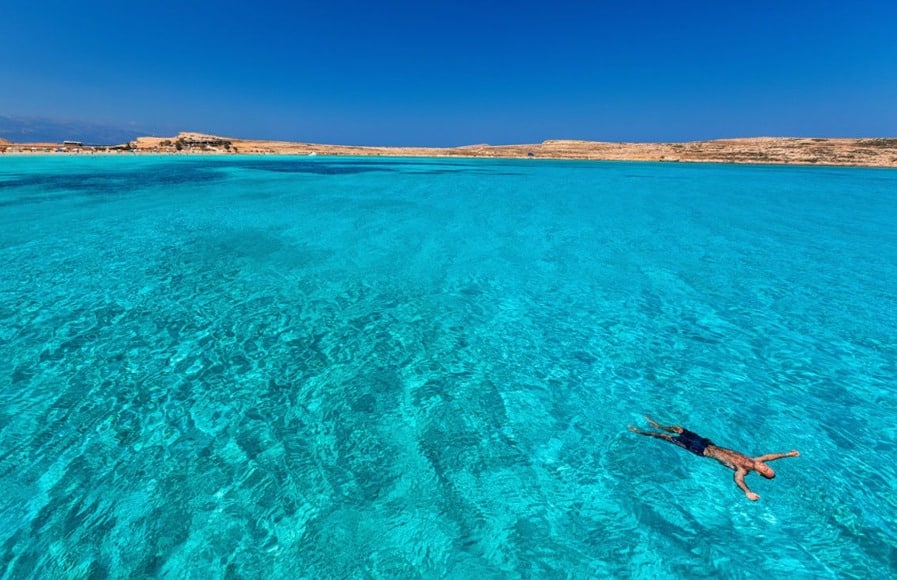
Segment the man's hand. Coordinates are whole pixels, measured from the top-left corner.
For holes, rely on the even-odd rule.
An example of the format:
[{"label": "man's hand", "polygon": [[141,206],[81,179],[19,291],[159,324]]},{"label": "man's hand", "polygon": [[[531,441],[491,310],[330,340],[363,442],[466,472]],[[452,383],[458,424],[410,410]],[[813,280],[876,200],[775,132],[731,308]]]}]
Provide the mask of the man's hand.
[{"label": "man's hand", "polygon": [[746,496],[749,500],[754,501],[755,501],[759,500],[760,496],[754,492],[748,491],[747,493],[746,491]]},{"label": "man's hand", "polygon": [[800,453],[796,450],[792,450],[786,454],[786,456],[791,457],[796,457],[800,456]]}]

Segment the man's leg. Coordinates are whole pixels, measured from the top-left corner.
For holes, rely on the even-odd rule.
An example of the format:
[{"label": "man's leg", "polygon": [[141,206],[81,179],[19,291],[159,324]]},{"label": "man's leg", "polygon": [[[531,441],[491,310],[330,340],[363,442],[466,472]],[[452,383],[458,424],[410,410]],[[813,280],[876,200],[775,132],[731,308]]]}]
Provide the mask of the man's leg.
[{"label": "man's leg", "polygon": [[683,428],[680,426],[664,426],[657,423],[649,417],[645,415],[645,418],[651,426],[666,431],[679,434],[683,433]]},{"label": "man's leg", "polygon": [[629,430],[637,434],[658,438],[669,442],[673,442],[673,438],[671,436],[664,433],[660,433],[640,430],[631,425],[628,426]]}]

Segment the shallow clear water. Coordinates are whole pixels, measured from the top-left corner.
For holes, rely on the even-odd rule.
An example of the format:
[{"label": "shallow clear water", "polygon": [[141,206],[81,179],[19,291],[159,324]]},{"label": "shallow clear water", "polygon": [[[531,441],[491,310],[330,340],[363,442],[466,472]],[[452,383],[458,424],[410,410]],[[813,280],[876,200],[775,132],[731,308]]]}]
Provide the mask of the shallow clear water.
[{"label": "shallow clear water", "polygon": [[[0,566],[4,577],[443,577],[758,576],[771,575],[862,577],[897,571],[897,170],[582,162],[291,158],[16,157],[0,159]],[[723,445],[753,454],[800,449],[802,457],[776,462],[777,479],[746,478],[762,500],[747,501],[724,466],[626,430],[644,414],[683,424]]]}]

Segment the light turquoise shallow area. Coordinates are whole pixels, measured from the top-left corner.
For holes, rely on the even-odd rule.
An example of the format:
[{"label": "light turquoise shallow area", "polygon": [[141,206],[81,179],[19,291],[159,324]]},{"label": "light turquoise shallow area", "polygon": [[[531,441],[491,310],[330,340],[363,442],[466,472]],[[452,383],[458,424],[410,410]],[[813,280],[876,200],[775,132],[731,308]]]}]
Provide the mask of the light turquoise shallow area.
[{"label": "light turquoise shallow area", "polygon": [[[26,158],[0,158],[0,577],[336,578],[367,577],[539,578],[572,577],[882,577],[897,567],[897,170],[585,162],[280,158]],[[722,445],[755,454],[799,448],[802,457],[776,462],[777,479],[747,478],[762,500],[748,502],[723,466],[626,430],[645,414],[685,425]]]}]

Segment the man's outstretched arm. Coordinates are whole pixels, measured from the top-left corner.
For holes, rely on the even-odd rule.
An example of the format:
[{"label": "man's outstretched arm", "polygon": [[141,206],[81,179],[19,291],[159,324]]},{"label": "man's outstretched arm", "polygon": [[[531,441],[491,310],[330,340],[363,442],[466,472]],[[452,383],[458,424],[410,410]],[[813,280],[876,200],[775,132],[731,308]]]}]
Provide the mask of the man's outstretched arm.
[{"label": "man's outstretched arm", "polygon": [[798,451],[794,450],[785,453],[778,453],[768,454],[761,456],[753,458],[757,461],[762,461],[766,462],[788,457],[797,457],[800,455]]},{"label": "man's outstretched arm", "polygon": [[759,495],[751,491],[745,483],[744,480],[744,476],[746,475],[747,471],[741,468],[740,468],[735,471],[734,479],[736,483],[744,492],[747,498],[753,501],[757,501],[760,497]]}]

